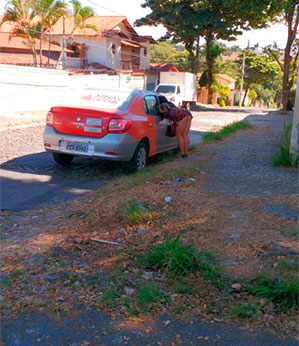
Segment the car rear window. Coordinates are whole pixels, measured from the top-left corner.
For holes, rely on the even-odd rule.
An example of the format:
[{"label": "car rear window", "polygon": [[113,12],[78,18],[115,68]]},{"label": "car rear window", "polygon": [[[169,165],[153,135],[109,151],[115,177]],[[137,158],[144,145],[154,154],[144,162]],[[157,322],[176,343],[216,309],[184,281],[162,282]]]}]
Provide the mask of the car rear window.
[{"label": "car rear window", "polygon": [[139,92],[130,90],[128,91],[111,90],[91,89],[85,89],[81,94],[77,103],[75,104],[79,104],[83,106],[94,107],[108,109],[113,109],[126,110],[129,106],[135,96]]}]

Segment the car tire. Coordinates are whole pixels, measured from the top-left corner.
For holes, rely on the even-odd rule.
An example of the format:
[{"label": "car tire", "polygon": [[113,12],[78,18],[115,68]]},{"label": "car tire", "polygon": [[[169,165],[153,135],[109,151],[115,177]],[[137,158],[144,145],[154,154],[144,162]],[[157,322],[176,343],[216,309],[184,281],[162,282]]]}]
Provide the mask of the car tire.
[{"label": "car tire", "polygon": [[63,166],[69,165],[73,159],[75,157],[72,155],[57,153],[53,153],[53,157],[56,162],[57,163]]},{"label": "car tire", "polygon": [[148,150],[148,145],[144,142],[140,142],[135,151],[134,155],[132,159],[126,166],[126,170],[130,173],[142,170],[144,168],[145,168],[147,162],[149,149]]}]

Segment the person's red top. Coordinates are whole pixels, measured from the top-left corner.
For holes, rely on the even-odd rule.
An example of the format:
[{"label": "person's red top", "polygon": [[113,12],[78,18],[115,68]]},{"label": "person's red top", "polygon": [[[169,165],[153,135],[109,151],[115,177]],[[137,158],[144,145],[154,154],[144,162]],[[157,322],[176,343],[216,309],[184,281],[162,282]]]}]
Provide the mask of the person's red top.
[{"label": "person's red top", "polygon": [[193,119],[191,112],[186,109],[179,108],[170,103],[168,104],[172,107],[171,108],[167,113],[164,113],[164,117],[171,120],[173,123],[174,130],[178,125],[179,121],[181,121],[184,117],[189,116],[191,116]]}]

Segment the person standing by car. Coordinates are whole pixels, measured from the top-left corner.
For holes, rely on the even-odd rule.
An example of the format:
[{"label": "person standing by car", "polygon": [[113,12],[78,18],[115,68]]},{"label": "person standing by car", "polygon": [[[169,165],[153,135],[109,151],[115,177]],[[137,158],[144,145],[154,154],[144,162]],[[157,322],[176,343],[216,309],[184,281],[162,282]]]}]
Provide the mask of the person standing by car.
[{"label": "person standing by car", "polygon": [[192,115],[187,109],[183,108],[179,108],[172,104],[173,103],[164,102],[159,105],[159,111],[163,114],[164,118],[170,119],[173,123],[172,125],[176,136],[181,153],[181,158],[185,158],[189,155],[187,153],[189,148],[190,142],[189,133],[192,119]]}]

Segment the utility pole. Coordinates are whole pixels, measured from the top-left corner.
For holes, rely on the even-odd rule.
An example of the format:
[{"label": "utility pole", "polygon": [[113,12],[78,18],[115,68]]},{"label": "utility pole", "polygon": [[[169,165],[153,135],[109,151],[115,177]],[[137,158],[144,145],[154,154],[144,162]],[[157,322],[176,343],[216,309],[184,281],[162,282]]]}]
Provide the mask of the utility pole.
[{"label": "utility pole", "polygon": [[239,96],[239,108],[241,107],[242,97],[243,83],[244,79],[245,65],[245,53],[244,51],[243,56],[242,68],[241,75],[241,82]]}]

